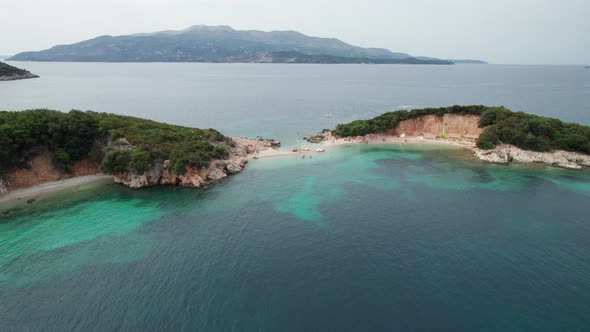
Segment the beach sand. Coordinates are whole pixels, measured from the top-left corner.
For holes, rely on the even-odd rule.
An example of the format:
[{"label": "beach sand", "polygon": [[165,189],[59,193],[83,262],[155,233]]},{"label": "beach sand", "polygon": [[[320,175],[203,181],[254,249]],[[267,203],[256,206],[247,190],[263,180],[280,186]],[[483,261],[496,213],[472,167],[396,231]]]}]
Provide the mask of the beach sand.
[{"label": "beach sand", "polygon": [[433,138],[420,136],[410,137],[381,136],[376,135],[371,138],[362,137],[354,138],[331,138],[320,143],[306,143],[305,147],[310,147],[311,151],[304,151],[294,152],[284,149],[271,149],[259,151],[255,154],[249,156],[249,159],[259,159],[284,156],[290,156],[298,154],[313,154],[318,153],[314,150],[321,148],[327,151],[341,146],[362,144],[397,145],[443,145],[461,147],[474,151],[475,147],[475,140],[463,139]]},{"label": "beach sand", "polygon": [[0,204],[4,204],[15,203],[21,201],[25,201],[38,198],[46,194],[77,187],[81,185],[98,181],[112,178],[112,176],[103,174],[98,174],[94,175],[90,175],[70,178],[54,182],[50,182],[27,188],[19,189],[10,192],[0,197]]}]

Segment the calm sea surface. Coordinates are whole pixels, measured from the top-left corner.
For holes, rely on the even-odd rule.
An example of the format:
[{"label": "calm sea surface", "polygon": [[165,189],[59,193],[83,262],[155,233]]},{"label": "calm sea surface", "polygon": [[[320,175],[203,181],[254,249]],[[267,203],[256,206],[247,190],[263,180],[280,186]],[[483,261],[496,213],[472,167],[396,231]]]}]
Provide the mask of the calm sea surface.
[{"label": "calm sea surface", "polygon": [[[451,147],[370,145],[343,147],[302,160],[296,156],[253,161],[242,173],[204,191],[166,187],[132,191],[106,180],[40,198],[31,204],[0,205],[0,331],[40,330],[45,331],[160,331],[165,330],[214,331],[590,331],[590,172],[563,170],[540,166],[496,166],[473,160],[468,151]],[[447,66],[148,64],[14,63],[42,76],[38,79],[0,83],[0,110],[18,110],[43,107],[64,110],[75,108],[132,115],[183,125],[218,128],[227,135],[275,137],[289,145],[300,144],[300,136],[353,119],[370,117],[392,109],[459,104],[488,104],[590,124],[590,71],[571,66]]]}]

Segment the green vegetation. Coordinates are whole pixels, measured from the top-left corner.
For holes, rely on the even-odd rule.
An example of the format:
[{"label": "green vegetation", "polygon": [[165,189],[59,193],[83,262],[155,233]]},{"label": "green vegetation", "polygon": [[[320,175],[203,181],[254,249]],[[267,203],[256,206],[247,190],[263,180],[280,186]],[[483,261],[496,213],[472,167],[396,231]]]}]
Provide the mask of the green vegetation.
[{"label": "green vegetation", "polygon": [[586,153],[590,153],[590,127],[572,123],[564,123],[558,119],[550,118],[519,112],[513,112],[504,108],[491,108],[482,113],[479,126],[485,128],[483,132],[478,139],[477,146],[482,149],[488,149],[493,148],[496,144],[501,143],[513,144],[522,149],[538,151],[565,150]]},{"label": "green vegetation", "polygon": [[66,168],[72,165],[75,161],[88,157],[102,161],[103,170],[110,173],[126,171],[144,172],[152,167],[155,162],[169,159],[175,170],[179,173],[184,172],[185,165],[206,166],[211,159],[223,158],[227,153],[227,147],[231,144],[231,140],[212,128],[207,130],[171,125],[132,117],[103,113],[72,111],[68,113],[42,109],[19,112],[0,112],[0,171],[4,171],[17,167],[21,167],[37,152],[39,147],[47,147],[53,154],[55,163]]},{"label": "green vegetation", "polygon": [[27,73],[28,73],[28,71],[12,66],[2,62],[0,62],[0,77],[5,76],[10,76],[23,75]]},{"label": "green vegetation", "polygon": [[404,110],[385,113],[372,119],[354,121],[347,124],[339,124],[333,132],[334,135],[343,137],[356,136],[363,136],[368,134],[383,133],[396,127],[401,121],[416,118],[425,115],[436,115],[441,116],[445,114],[472,115],[480,116],[479,127],[485,128],[477,141],[477,146],[482,149],[491,149],[500,143],[512,144],[523,149],[538,151],[548,151],[558,149],[586,153],[590,153],[590,127],[571,123],[564,123],[557,119],[528,114],[521,112],[513,112],[503,107],[490,107],[479,105],[455,106],[440,108],[433,108],[417,109],[409,111]]}]

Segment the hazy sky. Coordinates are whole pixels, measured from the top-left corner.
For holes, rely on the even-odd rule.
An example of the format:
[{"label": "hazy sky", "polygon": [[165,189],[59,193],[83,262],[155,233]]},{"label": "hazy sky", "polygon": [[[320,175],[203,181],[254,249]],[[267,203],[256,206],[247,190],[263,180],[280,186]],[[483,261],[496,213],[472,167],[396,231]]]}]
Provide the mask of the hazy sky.
[{"label": "hazy sky", "polygon": [[40,50],[59,44],[73,43],[105,34],[116,35],[172,29],[182,29],[195,24],[229,25],[237,29],[281,30],[295,30],[312,36],[335,37],[352,44],[368,47],[382,47],[411,54],[447,58],[476,58],[495,63],[578,64],[590,63],[590,0],[341,0],[297,0],[281,1],[259,0],[7,0],[2,0],[1,6],[3,13],[0,23],[0,54],[9,55],[28,50]]}]

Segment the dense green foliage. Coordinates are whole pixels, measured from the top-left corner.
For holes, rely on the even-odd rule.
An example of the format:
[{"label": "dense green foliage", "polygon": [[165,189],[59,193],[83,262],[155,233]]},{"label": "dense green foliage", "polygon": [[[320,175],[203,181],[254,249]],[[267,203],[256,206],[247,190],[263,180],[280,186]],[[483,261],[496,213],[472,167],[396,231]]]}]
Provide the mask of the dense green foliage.
[{"label": "dense green foliage", "polygon": [[501,143],[512,144],[523,149],[538,151],[548,151],[556,149],[586,153],[590,153],[590,127],[571,123],[564,123],[557,119],[528,114],[521,112],[513,112],[503,107],[490,107],[478,105],[470,106],[454,106],[443,108],[429,108],[406,111],[405,110],[385,113],[372,119],[354,121],[347,124],[339,124],[333,132],[334,135],[343,137],[356,136],[363,136],[368,134],[383,133],[396,127],[401,121],[427,115],[436,115],[441,116],[445,114],[474,115],[480,116],[479,127],[485,128],[477,141],[477,146],[482,149],[490,149]]},{"label": "dense green foliage", "polygon": [[7,64],[2,62],[0,62],[0,77],[5,76],[23,75],[27,73],[27,71]]},{"label": "dense green foliage", "polygon": [[131,160],[131,156],[132,152],[130,150],[119,148],[112,148],[107,150],[105,156],[102,162],[102,168],[104,172],[113,173],[124,172],[126,171]]},{"label": "dense green foliage", "polygon": [[54,155],[57,164],[66,167],[76,160],[87,157],[97,136],[97,120],[93,114],[77,111],[66,113],[48,110],[32,110],[23,112],[0,112],[0,169],[6,169],[21,165],[35,153],[35,148],[46,146],[52,151],[58,152]]},{"label": "dense green foliage", "polygon": [[395,128],[401,121],[420,117],[426,115],[437,115],[441,116],[445,114],[474,115],[480,115],[491,107],[476,105],[471,106],[456,106],[437,108],[432,108],[416,109],[409,111],[403,110],[392,112],[388,112],[368,120],[358,120],[345,124],[339,124],[333,132],[334,135],[345,137],[352,136],[363,136],[368,134],[383,133],[390,129]]},{"label": "dense green foliage", "polygon": [[185,164],[194,165],[201,167],[206,165],[212,159],[223,158],[226,154],[226,149],[230,139],[213,129],[206,130],[172,125],[131,117],[102,113],[93,113],[98,123],[98,130],[101,137],[106,137],[113,141],[122,138],[136,148],[130,156],[128,169],[140,172],[149,169],[154,161],[168,159],[177,173],[183,173]]},{"label": "dense green foliage", "polygon": [[99,145],[107,148],[99,153],[104,155],[102,162],[103,170],[112,173],[126,171],[145,172],[157,161],[169,159],[177,172],[182,173],[186,164],[204,166],[212,159],[224,157],[231,140],[213,129],[205,130],[172,125],[132,117],[103,113],[72,111],[66,113],[49,110],[30,110],[21,112],[0,112],[0,171],[22,166],[42,147],[47,147],[52,152],[56,163],[64,167],[71,166],[73,162],[97,154],[93,146]]},{"label": "dense green foliage", "polygon": [[523,149],[538,151],[563,150],[586,153],[590,153],[590,127],[572,123],[564,123],[558,119],[550,118],[519,112],[513,112],[504,108],[493,108],[485,111],[480,118],[480,126],[485,128],[483,132],[478,139],[477,146],[483,149],[489,149],[500,143],[512,144]]}]

